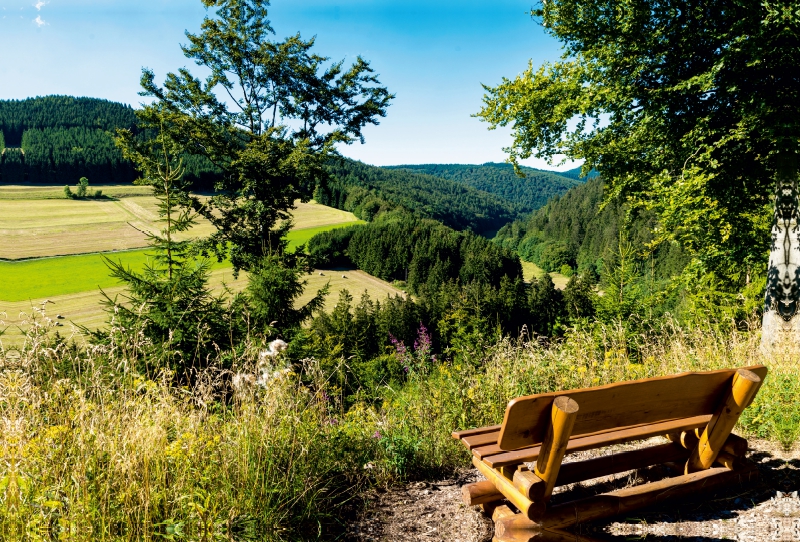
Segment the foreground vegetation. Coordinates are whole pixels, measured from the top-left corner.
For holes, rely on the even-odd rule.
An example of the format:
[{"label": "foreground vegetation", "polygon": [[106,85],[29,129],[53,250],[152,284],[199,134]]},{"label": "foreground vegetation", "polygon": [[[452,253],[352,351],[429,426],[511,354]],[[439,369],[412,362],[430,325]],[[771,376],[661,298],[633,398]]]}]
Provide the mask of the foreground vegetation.
[{"label": "foreground vegetation", "polygon": [[[383,363],[408,363],[405,376],[345,397],[342,381],[355,361],[344,357],[294,360],[284,351],[266,367],[255,344],[236,353],[232,366],[222,360],[224,354],[201,373],[191,389],[176,384],[167,371],[137,371],[118,345],[95,346],[53,342],[40,322],[31,328],[24,349],[4,350],[0,378],[0,417],[4,424],[1,450],[8,469],[3,479],[0,518],[5,533],[33,533],[71,539],[152,539],[185,536],[192,539],[275,540],[328,539],[337,533],[361,490],[371,486],[442,475],[468,464],[468,454],[448,434],[454,429],[500,422],[508,399],[523,394],[596,385],[678,372],[767,363],[771,372],[755,403],[740,420],[737,432],[792,447],[800,430],[798,371],[787,356],[764,357],[758,350],[758,333],[683,329],[667,326],[631,341],[619,327],[601,326],[568,332],[563,340],[544,347],[540,341],[503,339],[475,350],[455,350],[448,358],[436,359],[420,342],[415,349],[397,349],[383,357]],[[261,374],[260,384],[250,385],[241,375]]]}]

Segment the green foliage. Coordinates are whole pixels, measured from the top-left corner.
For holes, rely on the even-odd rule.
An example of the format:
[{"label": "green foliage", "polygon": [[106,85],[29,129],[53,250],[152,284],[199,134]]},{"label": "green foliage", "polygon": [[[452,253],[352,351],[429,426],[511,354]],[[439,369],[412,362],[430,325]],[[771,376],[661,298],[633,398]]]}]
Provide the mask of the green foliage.
[{"label": "green foliage", "polygon": [[87,196],[88,183],[88,179],[85,177],[81,177],[78,185],[76,193],[77,197],[83,198]]},{"label": "green foliage", "polygon": [[370,221],[385,212],[400,208],[408,210],[421,217],[434,219],[452,228],[460,230],[469,229],[475,232],[494,231],[510,221],[523,215],[523,210],[515,204],[493,194],[487,193],[457,181],[402,169],[381,168],[346,159],[331,161],[327,167],[331,178],[327,184],[316,189],[314,199],[320,203],[352,212],[361,219]]},{"label": "green foliage", "polygon": [[535,69],[531,64],[525,72],[488,90],[479,116],[493,127],[513,125],[514,142],[507,150],[512,161],[535,155],[546,159],[561,154],[586,161],[583,168],[596,167],[611,188],[611,199],[620,193],[637,206],[653,211],[661,223],[654,241],[679,241],[707,272],[713,272],[731,288],[740,287],[749,273],[761,266],[769,247],[769,198],[779,168],[791,179],[797,179],[800,141],[800,87],[796,82],[796,67],[800,61],[800,15],[777,1],[727,3],[710,11],[707,5],[682,2],[668,5],[655,2],[621,3],[604,0],[555,0],[532,11],[549,33],[565,45],[562,60]]},{"label": "green foliage", "polygon": [[569,319],[574,322],[583,321],[587,321],[594,317],[595,313],[595,306],[597,303],[597,295],[593,288],[593,282],[583,275],[573,274],[563,292],[564,305]]},{"label": "green foliage", "polygon": [[109,132],[119,128],[135,129],[136,120],[133,110],[129,106],[104,100],[63,96],[48,96],[19,100],[0,101],[0,132],[9,146],[21,148],[24,152],[24,167],[14,167],[11,163],[0,166],[0,176],[7,182],[29,182],[55,184],[68,183],[81,176],[89,176],[98,182],[115,183],[130,183],[135,177],[135,170],[130,162],[124,159],[115,147]]},{"label": "green foliage", "polygon": [[301,325],[311,318],[313,314],[322,308],[328,291],[327,286],[317,292],[313,298],[301,307],[295,308],[297,300],[304,292],[307,282],[301,278],[312,270],[299,258],[283,258],[273,255],[264,258],[250,274],[247,287],[244,293],[244,299],[250,318],[251,329],[266,336],[274,333],[288,340],[297,332]]},{"label": "green foliage", "polygon": [[518,168],[523,177],[518,176],[511,164],[487,163],[482,165],[438,164],[386,166],[385,169],[406,171],[431,175],[448,179],[503,198],[519,213],[527,213],[542,207],[553,197],[564,193],[571,188],[580,184],[585,180],[564,176],[556,172],[524,167]]},{"label": "green foliage", "polygon": [[74,199],[76,196],[71,190],[69,186],[65,184],[64,189],[64,194],[67,199]]},{"label": "green foliage", "polygon": [[[103,293],[110,321],[110,330],[95,333],[99,339],[134,349],[128,354],[139,362],[139,369],[144,372],[164,368],[171,369],[181,380],[190,381],[197,377],[194,372],[206,365],[209,357],[226,337],[224,320],[225,312],[222,299],[212,295],[208,284],[210,262],[195,260],[190,253],[191,240],[176,240],[176,234],[189,231],[197,220],[191,208],[192,198],[184,181],[182,164],[176,156],[182,154],[180,145],[170,139],[162,131],[156,139],[140,141],[129,131],[120,129],[116,141],[125,157],[135,163],[142,173],[142,178],[136,183],[150,186],[158,202],[158,213],[164,228],[158,233],[144,232],[153,254],[140,273],[105,257],[112,276],[124,284],[127,291],[120,297],[112,298]],[[84,178],[79,186],[85,194],[88,181]],[[137,337],[138,341],[125,340],[129,336]]]},{"label": "green foliage", "polygon": [[560,197],[554,198],[543,208],[535,212],[525,221],[514,222],[501,229],[493,241],[518,252],[523,259],[533,262],[549,272],[559,271],[566,264],[580,273],[600,276],[603,261],[611,262],[618,247],[619,237],[622,232],[641,255],[652,252],[653,264],[656,280],[664,281],[681,273],[689,260],[689,256],[675,243],[663,243],[654,249],[648,248],[654,239],[653,229],[656,224],[652,213],[643,212],[631,217],[626,206],[619,204],[618,200],[612,200],[603,205],[604,187],[601,178],[593,178]]},{"label": "green foliage", "polygon": [[521,277],[521,268],[518,258],[509,251],[469,232],[458,232],[432,220],[417,218],[406,212],[400,211],[382,215],[378,220],[363,226],[355,226],[333,232],[324,233],[310,241],[309,249],[316,263],[332,263],[346,258],[360,269],[387,281],[403,280],[414,294],[438,290],[441,285],[450,280],[458,280],[462,284],[477,282],[498,286],[503,276],[512,278]]},{"label": "green foliage", "polygon": [[362,129],[366,124],[376,124],[393,97],[380,83],[367,62],[359,56],[350,68],[313,53],[314,39],[305,41],[297,34],[282,41],[269,40],[274,31],[267,18],[267,0],[203,0],[214,12],[204,19],[199,34],[186,33],[189,43],[182,48],[185,56],[213,74],[203,82],[184,69],[168,74],[163,88],[155,83],[155,73],[144,69],[141,80],[144,95],[154,98],[154,102],[144,107],[139,117],[146,126],[162,126],[190,155],[206,159],[221,172],[215,185],[216,193],[211,199],[197,205],[198,211],[217,228],[204,247],[222,258],[228,255],[235,269],[253,270],[263,257],[285,250],[283,238],[290,225],[289,213],[297,199],[308,201],[316,185],[327,178],[324,163],[335,154],[334,144],[363,140]]},{"label": "green foliage", "polygon": [[352,265],[347,251],[351,240],[356,231],[365,226],[357,225],[347,227],[339,228],[319,233],[313,236],[309,241],[306,247],[314,266],[324,268]]},{"label": "green foliage", "polygon": [[607,323],[619,322],[632,329],[638,328],[645,315],[645,304],[642,273],[632,244],[621,236],[613,261],[604,266],[601,283],[603,294],[597,298],[596,310],[598,319]]},{"label": "green foliage", "polygon": [[2,152],[0,159],[0,179],[3,183],[10,184],[18,184],[23,183],[27,180],[25,168],[25,155],[22,149],[6,147]]}]

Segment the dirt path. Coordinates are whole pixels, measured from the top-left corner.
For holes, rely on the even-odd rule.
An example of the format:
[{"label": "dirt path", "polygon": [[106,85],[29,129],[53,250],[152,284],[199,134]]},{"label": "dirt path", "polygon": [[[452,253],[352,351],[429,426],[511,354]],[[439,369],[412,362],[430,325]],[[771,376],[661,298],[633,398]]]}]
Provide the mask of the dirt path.
[{"label": "dirt path", "polygon": [[[708,541],[724,539],[756,542],[800,540],[800,499],[797,492],[800,487],[800,448],[787,453],[765,442],[751,443],[750,460],[759,465],[760,483],[747,490],[736,489],[654,509],[645,509],[625,518],[582,525],[576,533],[599,540],[623,540],[646,537],[650,540],[663,540],[689,537],[695,540]],[[466,469],[451,479],[434,482],[417,482],[404,487],[371,492],[365,511],[350,525],[348,540],[355,542],[389,541],[396,542],[427,541],[472,542],[491,542],[494,525],[476,508],[466,507],[461,501],[461,485],[482,479],[475,469]],[[600,480],[596,483],[613,489],[641,482],[642,477],[650,480],[660,474],[649,468],[647,472],[629,472]],[[574,485],[559,489],[553,499],[579,496],[596,488]],[[629,449],[635,446],[619,446],[615,450]]]}]

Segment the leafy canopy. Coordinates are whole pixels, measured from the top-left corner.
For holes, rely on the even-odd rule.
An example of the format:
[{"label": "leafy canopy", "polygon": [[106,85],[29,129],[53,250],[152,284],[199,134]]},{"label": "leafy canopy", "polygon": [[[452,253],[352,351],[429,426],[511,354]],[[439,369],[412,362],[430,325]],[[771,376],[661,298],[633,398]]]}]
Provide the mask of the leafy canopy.
[{"label": "leafy canopy", "polygon": [[507,150],[512,162],[532,156],[551,159],[559,155],[586,160],[584,169],[597,168],[612,188],[609,196],[622,195],[633,203],[656,210],[661,220],[658,239],[681,241],[695,256],[696,266],[736,279],[744,263],[763,262],[769,241],[769,195],[778,172],[796,179],[798,144],[800,140],[800,14],[791,0],[734,0],[690,2],[683,0],[551,0],[532,11],[547,31],[565,45],[561,60],[535,69],[532,65],[522,74],[487,90],[479,116],[493,127],[512,125],[514,142]]},{"label": "leafy canopy", "polygon": [[205,18],[199,34],[186,33],[189,43],[181,47],[186,57],[211,72],[203,81],[184,68],[167,75],[163,88],[157,84],[152,70],[142,71],[143,95],[155,98],[154,104],[144,107],[143,119],[153,124],[161,123],[189,154],[203,156],[222,172],[216,195],[205,203],[196,202],[198,210],[218,229],[205,246],[221,258],[229,255],[235,269],[254,269],[264,256],[286,249],[282,237],[291,225],[289,212],[297,199],[308,200],[316,184],[325,180],[324,162],[336,153],[335,144],[363,140],[363,126],[378,123],[393,96],[381,85],[367,62],[359,56],[350,68],[311,52],[315,39],[303,40],[299,33],[280,42],[269,39],[275,33],[267,18],[268,0],[202,0],[206,8],[215,8],[214,14]]}]

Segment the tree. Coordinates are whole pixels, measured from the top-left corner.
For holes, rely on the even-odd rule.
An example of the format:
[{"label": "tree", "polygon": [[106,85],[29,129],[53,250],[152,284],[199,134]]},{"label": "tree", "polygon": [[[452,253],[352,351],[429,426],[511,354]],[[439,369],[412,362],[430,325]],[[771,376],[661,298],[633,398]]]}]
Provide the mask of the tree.
[{"label": "tree", "polygon": [[285,251],[284,235],[291,225],[289,212],[297,199],[306,201],[326,175],[324,164],[336,155],[335,144],[363,141],[362,127],[378,123],[393,96],[381,85],[367,62],[359,56],[351,67],[311,52],[315,39],[303,40],[299,33],[280,42],[268,39],[274,32],[267,18],[268,0],[201,0],[206,7],[216,9],[214,15],[205,17],[199,34],[186,33],[189,43],[181,47],[186,56],[211,73],[204,81],[193,76],[187,68],[168,74],[163,87],[156,85],[154,72],[144,69],[142,77],[143,95],[156,99],[152,105],[144,106],[143,117],[152,123],[162,122],[176,141],[182,142],[188,154],[203,156],[221,171],[216,194],[205,203],[197,202],[197,210],[217,228],[204,247],[222,258],[228,256],[236,269],[252,270],[270,254]]},{"label": "tree", "polygon": [[88,183],[88,179],[85,177],[81,177],[78,184],[76,193],[77,197],[82,198],[87,196]]},{"label": "tree", "polygon": [[183,167],[179,157],[183,148],[167,136],[166,131],[160,129],[157,138],[142,140],[128,130],[119,130],[116,142],[127,159],[131,160],[142,173],[142,178],[135,183],[150,186],[158,202],[159,221],[165,225],[160,232],[144,232],[152,252],[142,271],[138,272],[106,258],[111,274],[126,286],[126,293],[113,299],[104,293],[107,310],[112,317],[111,328],[103,338],[113,340],[125,347],[138,346],[145,362],[155,362],[156,367],[169,367],[184,381],[193,378],[192,369],[202,366],[226,337],[226,329],[223,324],[224,306],[222,299],[213,295],[208,286],[210,267],[208,260],[195,260],[191,254],[191,240],[177,237],[187,232],[197,221],[191,208],[192,198],[183,179]]},{"label": "tree", "polygon": [[259,333],[270,334],[273,330],[286,339],[290,339],[297,329],[317,311],[322,309],[329,290],[328,285],[324,286],[312,299],[300,307],[295,309],[295,302],[304,292],[307,281],[301,278],[310,271],[301,258],[282,258],[277,255],[272,255],[264,258],[250,275],[244,297],[252,319],[252,324]]},{"label": "tree", "polygon": [[[800,141],[800,17],[793,3],[779,0],[664,1],[551,0],[532,11],[547,31],[565,45],[562,60],[534,69],[531,64],[523,74],[488,90],[479,116],[493,127],[513,125],[514,142],[507,150],[512,162],[534,155],[551,159],[560,153],[571,159],[585,159],[584,172],[595,167],[611,187],[609,197],[624,196],[633,207],[653,209],[661,219],[655,241],[678,240],[694,258],[688,269],[698,277],[713,275],[725,279],[730,288],[741,288],[763,265],[767,251],[772,247],[764,319],[764,340],[772,341],[778,328],[790,327],[800,341],[800,319],[794,318],[800,304],[800,276],[793,254],[800,246],[792,224],[798,217],[798,148]],[[770,194],[775,194],[770,245]]]}]

